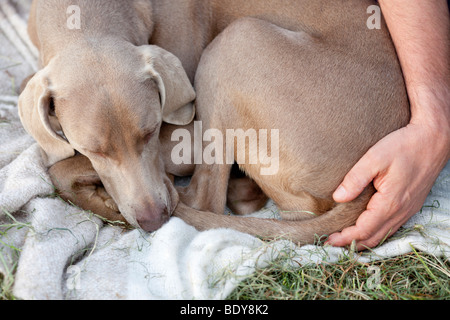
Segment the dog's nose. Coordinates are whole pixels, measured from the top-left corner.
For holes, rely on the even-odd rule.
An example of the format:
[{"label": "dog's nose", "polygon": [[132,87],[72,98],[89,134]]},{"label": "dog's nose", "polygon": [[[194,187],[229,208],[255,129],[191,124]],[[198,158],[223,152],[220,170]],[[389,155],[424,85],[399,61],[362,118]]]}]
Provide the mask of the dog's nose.
[{"label": "dog's nose", "polygon": [[136,220],[139,225],[144,231],[151,232],[158,230],[161,227],[169,220],[169,215],[166,207],[156,206],[146,206],[146,208],[142,210],[136,211]]}]

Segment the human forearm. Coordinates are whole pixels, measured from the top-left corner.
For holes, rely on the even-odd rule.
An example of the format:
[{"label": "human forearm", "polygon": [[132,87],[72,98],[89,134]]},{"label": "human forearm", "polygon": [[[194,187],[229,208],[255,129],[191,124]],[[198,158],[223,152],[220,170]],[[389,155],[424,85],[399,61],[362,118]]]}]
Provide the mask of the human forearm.
[{"label": "human forearm", "polygon": [[412,123],[417,122],[424,123],[428,120],[430,125],[441,131],[450,140],[450,22],[446,0],[440,0],[427,1],[421,0],[380,0],[379,2],[396,48],[404,75],[409,98],[411,103]]}]

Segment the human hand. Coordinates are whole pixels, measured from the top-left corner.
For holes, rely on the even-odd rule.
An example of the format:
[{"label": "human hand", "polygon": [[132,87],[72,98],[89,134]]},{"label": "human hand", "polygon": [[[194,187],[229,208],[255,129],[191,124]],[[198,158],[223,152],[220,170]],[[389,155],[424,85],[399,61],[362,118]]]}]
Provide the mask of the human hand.
[{"label": "human hand", "polygon": [[423,123],[411,123],[406,127],[392,133],[383,139],[366,153],[347,175],[341,185],[333,195],[336,202],[347,202],[356,198],[371,181],[377,191],[368,203],[367,210],[363,212],[357,220],[356,224],[330,236],[327,243],[336,246],[343,246],[351,244],[355,239],[358,251],[374,247],[397,231],[408,220],[421,209],[435,181],[449,159],[450,149],[450,140],[447,129],[443,132]]}]

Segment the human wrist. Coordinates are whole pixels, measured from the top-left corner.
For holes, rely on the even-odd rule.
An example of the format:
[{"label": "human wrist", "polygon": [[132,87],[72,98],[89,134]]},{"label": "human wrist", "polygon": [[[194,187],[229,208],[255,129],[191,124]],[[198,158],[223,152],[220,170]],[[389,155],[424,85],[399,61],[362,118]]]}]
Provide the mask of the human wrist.
[{"label": "human wrist", "polygon": [[409,86],[408,93],[411,109],[411,123],[419,123],[429,125],[430,129],[443,130],[450,135],[450,81],[439,81],[434,86],[428,85],[421,85]]},{"label": "human wrist", "polygon": [[435,86],[431,86],[419,85],[408,88],[411,108],[411,119],[410,124],[421,128],[424,134],[428,136],[429,141],[444,153],[447,152],[447,159],[450,159],[450,90],[449,81],[438,81]]}]

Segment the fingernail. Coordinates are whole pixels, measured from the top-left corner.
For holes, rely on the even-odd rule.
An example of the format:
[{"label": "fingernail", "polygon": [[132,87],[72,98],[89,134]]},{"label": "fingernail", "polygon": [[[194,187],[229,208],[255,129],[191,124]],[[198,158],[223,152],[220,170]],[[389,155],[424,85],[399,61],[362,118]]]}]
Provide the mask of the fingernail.
[{"label": "fingernail", "polygon": [[333,235],[328,236],[328,238],[325,242],[325,243],[323,244],[328,245],[334,246],[335,241],[334,241],[336,237],[336,234],[331,234]]},{"label": "fingernail", "polygon": [[335,200],[345,200],[347,193],[346,189],[342,186],[340,186],[335,192],[333,196]]}]

